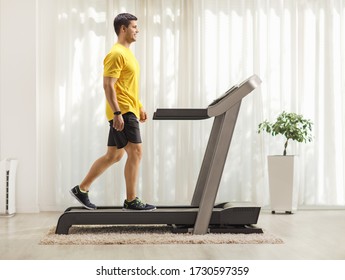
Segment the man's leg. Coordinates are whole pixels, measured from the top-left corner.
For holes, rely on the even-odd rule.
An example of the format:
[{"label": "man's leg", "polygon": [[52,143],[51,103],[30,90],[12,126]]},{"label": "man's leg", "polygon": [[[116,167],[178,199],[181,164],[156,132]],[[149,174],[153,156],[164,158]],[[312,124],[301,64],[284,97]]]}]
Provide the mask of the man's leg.
[{"label": "man's leg", "polygon": [[124,153],[124,149],[118,149],[114,146],[109,146],[106,154],[95,161],[84,179],[81,184],[76,186],[70,190],[71,195],[75,198],[86,208],[92,210],[98,208],[94,204],[90,202],[88,195],[88,191],[93,181],[105,171],[108,167],[121,159]]},{"label": "man's leg", "polygon": [[88,191],[93,181],[98,177],[108,168],[113,164],[119,161],[122,157],[124,153],[124,149],[119,149],[118,150],[116,146],[108,146],[107,153],[98,159],[94,162],[86,176],[79,186],[82,191]]},{"label": "man's leg", "polygon": [[142,157],[142,144],[136,144],[129,142],[124,148],[128,156],[124,171],[125,175],[126,187],[127,199],[125,200],[123,210],[126,211],[134,210],[147,211],[152,211],[157,208],[153,205],[147,204],[142,202],[136,195],[136,189],[138,178],[140,162]]},{"label": "man's leg", "polygon": [[140,163],[142,156],[142,147],[141,143],[136,144],[134,143],[128,142],[128,143],[124,148],[128,156],[126,161],[124,173],[125,177],[126,185],[127,201],[131,201],[135,199],[136,197],[136,189]]}]

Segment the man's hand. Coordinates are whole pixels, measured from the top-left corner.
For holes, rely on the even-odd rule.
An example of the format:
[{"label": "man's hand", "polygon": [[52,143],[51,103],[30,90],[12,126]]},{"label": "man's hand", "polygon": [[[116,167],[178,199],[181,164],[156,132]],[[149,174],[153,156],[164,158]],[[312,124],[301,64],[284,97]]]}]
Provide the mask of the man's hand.
[{"label": "man's hand", "polygon": [[140,109],[140,122],[144,123],[147,119],[147,114],[144,108],[142,106]]},{"label": "man's hand", "polygon": [[114,115],[113,122],[113,128],[118,131],[122,131],[124,128],[124,122],[123,117],[120,113],[120,115]]}]

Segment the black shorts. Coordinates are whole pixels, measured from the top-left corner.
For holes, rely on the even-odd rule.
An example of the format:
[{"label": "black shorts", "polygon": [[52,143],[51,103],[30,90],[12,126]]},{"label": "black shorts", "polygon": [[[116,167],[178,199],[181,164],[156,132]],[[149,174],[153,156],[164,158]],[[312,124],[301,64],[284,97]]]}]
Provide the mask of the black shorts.
[{"label": "black shorts", "polygon": [[141,137],[140,133],[139,122],[137,118],[134,113],[130,112],[123,114],[124,124],[124,129],[121,131],[116,131],[113,127],[113,120],[109,121],[110,126],[108,140],[108,146],[115,146],[119,149],[120,149],[126,146],[128,142],[135,143],[142,143]]}]

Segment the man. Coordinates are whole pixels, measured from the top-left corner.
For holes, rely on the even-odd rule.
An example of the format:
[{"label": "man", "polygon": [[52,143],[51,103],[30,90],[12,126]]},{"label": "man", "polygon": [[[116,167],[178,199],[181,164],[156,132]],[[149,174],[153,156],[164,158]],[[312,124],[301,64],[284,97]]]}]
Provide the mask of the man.
[{"label": "man", "polygon": [[119,39],[104,59],[103,85],[106,98],[106,114],[110,124],[110,128],[108,140],[108,145],[106,154],[95,161],[83,181],[78,185],[71,189],[71,193],[86,209],[96,209],[96,206],[90,202],[88,195],[89,188],[94,180],[113,164],[121,160],[125,152],[128,155],[125,167],[126,198],[124,202],[123,210],[134,210],[151,211],[157,208],[152,205],[143,203],[136,195],[136,187],[140,162],[142,155],[142,147],[139,126],[139,121],[144,123],[147,119],[147,115],[139,99],[139,87],[138,83],[139,79],[139,64],[129,48],[132,43],[136,41],[138,30],[136,17],[126,12],[115,17],[114,22],[114,29]]}]

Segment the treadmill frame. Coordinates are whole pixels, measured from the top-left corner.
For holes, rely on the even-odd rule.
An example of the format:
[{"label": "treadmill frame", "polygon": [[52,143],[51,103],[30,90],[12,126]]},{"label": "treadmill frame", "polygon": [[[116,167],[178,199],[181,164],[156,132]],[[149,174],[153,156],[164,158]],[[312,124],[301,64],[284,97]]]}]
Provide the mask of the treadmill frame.
[{"label": "treadmill frame", "polygon": [[[60,217],[56,229],[56,234],[67,234],[71,225],[78,224],[140,224],[140,216],[152,216],[144,219],[145,223],[170,224],[169,221],[174,220],[166,209],[171,208],[178,212],[188,211],[188,209],[194,209],[196,217],[194,223],[184,222],[183,217],[184,214],[178,215],[181,221],[173,224],[186,224],[190,232],[190,226],[194,226],[192,230],[193,234],[205,234],[210,231],[215,208],[216,210],[215,202],[228,153],[239,112],[242,99],[260,85],[261,81],[258,76],[253,75],[239,85],[233,87],[222,96],[214,101],[205,109],[157,109],[154,115],[153,119],[158,120],[198,120],[215,117],[206,149],[204,157],[190,206],[157,207],[156,211],[149,212],[131,211],[121,211],[121,207],[98,207],[97,210],[86,210],[81,207],[69,207]],[[262,230],[254,227],[250,224],[243,223],[234,225],[220,225],[224,230],[220,232],[231,232],[262,233]],[[260,207],[246,207],[255,211],[256,220],[251,221],[252,225],[256,223],[260,211]],[[186,232],[180,226],[175,227],[176,232]],[[159,209],[165,209],[160,212]]]}]

